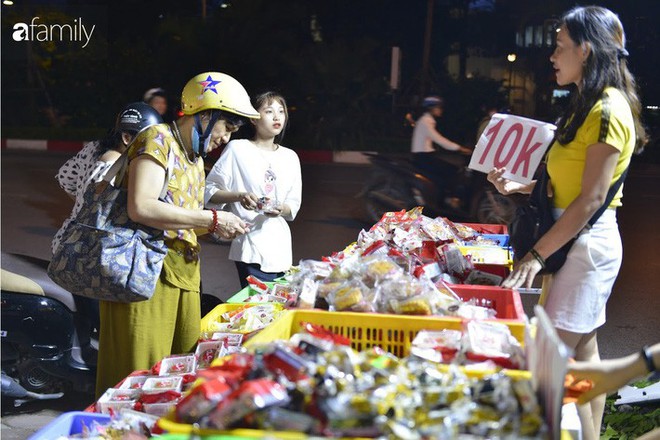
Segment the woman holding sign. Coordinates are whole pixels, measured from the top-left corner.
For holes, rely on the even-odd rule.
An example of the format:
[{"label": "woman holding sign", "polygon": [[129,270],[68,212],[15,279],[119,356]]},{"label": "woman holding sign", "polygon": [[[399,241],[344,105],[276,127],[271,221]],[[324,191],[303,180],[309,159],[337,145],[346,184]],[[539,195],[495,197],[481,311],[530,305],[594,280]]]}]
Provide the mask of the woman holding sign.
[{"label": "woman holding sign", "polygon": [[[627,169],[633,153],[640,150],[645,142],[646,136],[640,121],[640,102],[636,93],[634,80],[627,67],[624,30],[619,19],[613,12],[599,6],[575,7],[562,17],[557,33],[556,49],[550,58],[559,86],[575,85],[568,108],[557,123],[556,139],[547,155],[547,168],[550,179],[548,190],[553,197],[555,224],[517,264],[514,270],[502,285],[508,287],[531,286],[533,279],[545,265],[545,260],[573,238],[577,237],[562,268],[552,276],[545,277],[541,301],[564,343],[574,349],[576,359],[582,361],[599,361],[596,329],[605,323],[605,307],[621,264],[622,248],[616,217],[616,208],[621,206],[622,187],[592,228],[584,228],[594,213],[604,204],[608,190]],[[598,438],[606,396],[602,395],[579,409],[585,439]],[[536,181],[526,185],[504,179],[502,169],[492,169],[488,177],[501,194],[530,193]]]}]

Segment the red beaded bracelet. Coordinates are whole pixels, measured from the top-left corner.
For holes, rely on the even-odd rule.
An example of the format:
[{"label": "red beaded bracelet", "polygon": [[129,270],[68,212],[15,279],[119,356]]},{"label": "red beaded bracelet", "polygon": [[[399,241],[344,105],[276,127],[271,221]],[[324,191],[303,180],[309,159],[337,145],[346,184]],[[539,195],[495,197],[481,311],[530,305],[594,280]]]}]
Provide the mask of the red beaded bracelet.
[{"label": "red beaded bracelet", "polygon": [[218,218],[218,214],[216,209],[211,209],[211,210],[213,217],[212,224],[208,229],[209,233],[213,234],[214,233],[218,230],[219,226]]}]

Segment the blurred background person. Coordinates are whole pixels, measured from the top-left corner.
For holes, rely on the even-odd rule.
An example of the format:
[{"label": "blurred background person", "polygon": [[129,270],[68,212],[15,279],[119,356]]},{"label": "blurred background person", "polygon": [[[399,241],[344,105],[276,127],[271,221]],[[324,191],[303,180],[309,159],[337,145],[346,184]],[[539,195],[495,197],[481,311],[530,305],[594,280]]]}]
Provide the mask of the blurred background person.
[{"label": "blurred background person", "polygon": [[146,91],[143,97],[143,101],[147,104],[154,108],[161,116],[165,122],[170,122],[170,118],[168,116],[168,103],[166,93],[164,89],[158,87],[156,88],[152,88]]},{"label": "blurred background person", "polygon": [[434,144],[438,145],[443,149],[467,155],[471,154],[472,150],[446,138],[436,128],[436,118],[440,118],[444,112],[444,99],[436,95],[424,97],[422,104],[424,113],[415,121],[411,142],[412,163],[435,183],[439,200],[454,208],[459,208],[461,201],[459,196],[445,193],[448,185],[447,181],[454,178],[457,171],[457,167],[438,157]]}]

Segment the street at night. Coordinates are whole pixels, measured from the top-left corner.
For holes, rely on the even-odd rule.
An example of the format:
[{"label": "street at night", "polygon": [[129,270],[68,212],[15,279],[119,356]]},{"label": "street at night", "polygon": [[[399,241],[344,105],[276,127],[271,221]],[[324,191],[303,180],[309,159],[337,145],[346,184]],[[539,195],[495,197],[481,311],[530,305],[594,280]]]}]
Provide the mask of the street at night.
[{"label": "street at night", "polygon": [[[660,83],[657,78],[660,0],[597,0],[584,7],[571,0],[238,0],[158,1],[0,0],[2,10],[1,204],[0,237],[3,256],[2,439],[23,440],[67,413],[93,408],[112,425],[125,416],[173,423],[196,438],[194,424],[217,432],[238,429],[303,432],[311,436],[425,439],[446,438],[559,438],[559,433],[581,440],[636,438],[660,433],[660,384],[657,370],[660,341]],[[130,164],[124,192],[110,185],[92,195],[90,183],[108,171],[118,156]],[[519,248],[515,235],[473,230],[454,223],[513,225],[528,213],[528,246]],[[312,340],[293,344],[276,329],[318,308],[321,323],[294,324]],[[544,268],[555,274],[544,293],[548,321],[534,316]],[[115,223],[106,242],[92,225],[114,216],[129,223],[124,237]],[[249,278],[255,304],[228,304]],[[5,271],[13,265],[38,268],[31,280]],[[497,287],[460,286],[476,296],[469,300],[451,290],[460,284],[487,284]],[[570,255],[559,273],[549,269],[560,252]],[[176,375],[164,393],[155,376]],[[140,258],[118,250],[122,239],[139,252]],[[130,429],[130,439],[147,439],[152,432]],[[134,282],[133,291],[111,279],[119,275]],[[286,273],[285,285],[262,284]],[[197,293],[201,266],[201,335]],[[81,217],[59,230],[83,204]],[[102,247],[105,258],[84,261]],[[39,286],[52,282],[50,298]],[[136,412],[116,415],[128,404]],[[18,264],[8,253],[27,257]],[[421,204],[425,218],[411,209]]]}]

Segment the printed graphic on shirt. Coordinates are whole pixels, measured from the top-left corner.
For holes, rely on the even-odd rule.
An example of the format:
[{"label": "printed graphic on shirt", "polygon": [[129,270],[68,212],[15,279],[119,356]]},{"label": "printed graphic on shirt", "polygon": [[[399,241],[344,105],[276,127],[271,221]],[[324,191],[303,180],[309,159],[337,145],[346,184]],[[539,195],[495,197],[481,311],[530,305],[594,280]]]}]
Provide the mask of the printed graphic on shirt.
[{"label": "printed graphic on shirt", "polygon": [[277,177],[274,171],[270,167],[265,171],[264,182],[264,196],[271,196],[274,192],[275,188],[275,184]]}]

